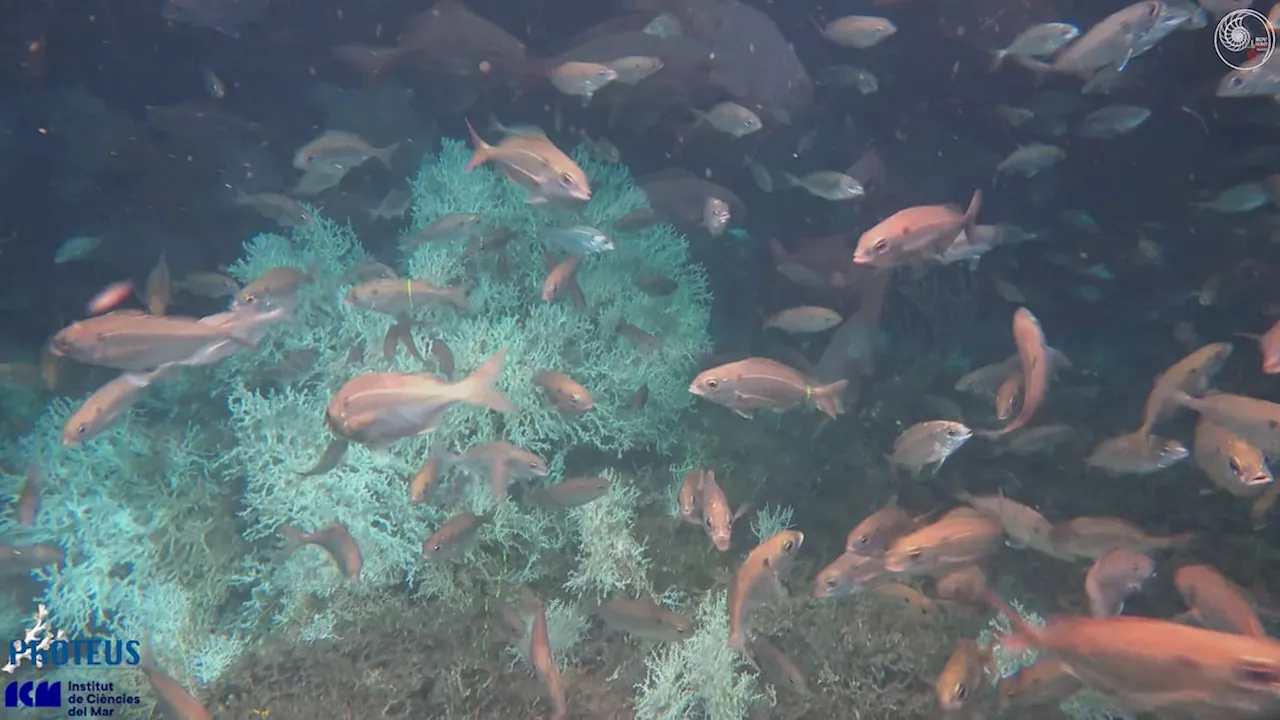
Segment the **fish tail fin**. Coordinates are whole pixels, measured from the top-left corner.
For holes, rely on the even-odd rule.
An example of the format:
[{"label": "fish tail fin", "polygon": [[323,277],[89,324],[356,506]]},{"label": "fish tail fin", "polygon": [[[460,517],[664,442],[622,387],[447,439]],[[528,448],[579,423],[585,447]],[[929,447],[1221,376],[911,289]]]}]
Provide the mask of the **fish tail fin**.
[{"label": "fish tail fin", "polygon": [[737,631],[730,634],[728,641],[729,646],[741,654],[746,661],[752,665],[755,669],[759,670],[759,667],[752,654],[745,633],[741,631]]},{"label": "fish tail fin", "polygon": [[358,70],[364,77],[366,84],[374,86],[379,84],[385,75],[395,64],[399,60],[400,54],[397,48],[383,48],[353,44],[339,46],[334,49],[335,56]]},{"label": "fish tail fin", "polygon": [[1002,66],[1004,61],[1008,54],[1007,50],[998,50],[992,52],[992,61],[988,69],[988,73],[993,73],[999,70]]},{"label": "fish tail fin", "polygon": [[783,178],[783,184],[787,187],[798,187],[802,185],[801,180],[797,177],[789,172],[782,172]]},{"label": "fish tail fin", "polygon": [[981,208],[983,197],[982,190],[979,188],[974,191],[964,216],[964,229],[968,238],[974,238],[978,237],[976,230],[976,220]]},{"label": "fish tail fin", "polygon": [[287,557],[301,547],[306,544],[304,533],[294,526],[287,524],[281,524],[278,529],[285,541],[285,545],[282,552],[284,557]]},{"label": "fish tail fin", "polygon": [[463,385],[463,395],[473,404],[480,405],[499,412],[510,412],[515,409],[512,402],[495,386],[502,373],[506,349],[497,352],[459,384]]},{"label": "fish tail fin", "polygon": [[493,149],[493,147],[484,141],[475,130],[469,120],[465,120],[475,150],[466,167],[466,171],[470,171],[477,167],[486,163],[490,159]]},{"label": "fish tail fin", "polygon": [[389,145],[384,148],[375,150],[373,154],[387,169],[391,169],[393,156],[401,146],[401,142],[396,142]]},{"label": "fish tail fin", "polygon": [[825,414],[833,419],[844,412],[844,407],[842,395],[848,385],[848,379],[842,379],[829,384],[811,388],[809,391],[813,404]]}]

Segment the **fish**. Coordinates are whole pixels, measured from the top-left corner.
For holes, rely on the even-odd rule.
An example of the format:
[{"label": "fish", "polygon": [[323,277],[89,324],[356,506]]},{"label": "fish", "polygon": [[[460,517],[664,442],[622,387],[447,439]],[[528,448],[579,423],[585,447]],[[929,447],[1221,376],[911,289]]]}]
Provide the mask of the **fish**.
[{"label": "fish", "polygon": [[208,67],[204,67],[201,71],[202,81],[203,86],[207,95],[216,100],[224,99],[226,95],[226,86],[218,75]]},{"label": "fish", "polygon": [[760,635],[749,640],[749,654],[757,661],[762,677],[776,688],[787,688],[803,698],[809,697],[810,693],[804,673],[795,661],[764,636]]},{"label": "fish", "polygon": [[973,638],[962,637],[958,639],[955,649],[935,682],[935,692],[942,710],[949,712],[954,712],[964,708],[973,695],[979,694],[984,688],[987,667],[994,664],[991,655],[990,649],[982,649]]},{"label": "fish", "polygon": [[274,305],[291,303],[301,287],[313,279],[315,267],[305,271],[295,267],[282,266],[268,269],[243,288],[236,294],[233,307],[249,307],[258,306],[269,307]]},{"label": "fish", "polygon": [[435,361],[438,372],[444,377],[451,380],[454,374],[455,366],[454,356],[450,347],[442,338],[434,338],[431,343],[428,352]]},{"label": "fish", "polygon": [[597,476],[585,476],[568,478],[560,482],[538,488],[528,495],[534,504],[551,509],[562,509],[586,505],[607,495],[611,486],[607,479]]},{"label": "fish", "polygon": [[345,456],[349,445],[347,440],[340,438],[335,438],[329,442],[325,449],[312,467],[300,473],[299,477],[311,477],[325,474],[338,466]]},{"label": "fish", "polygon": [[591,200],[591,190],[587,176],[573,160],[545,137],[513,134],[503,138],[496,146],[487,144],[467,122],[468,130],[476,150],[466,167],[467,171],[491,162],[497,164],[505,175],[528,191],[530,204],[541,204],[553,200],[571,200],[585,202]]},{"label": "fish", "polygon": [[633,277],[632,284],[647,295],[655,297],[665,297],[674,293],[679,287],[679,283],[671,278],[659,275],[648,274]]},{"label": "fish", "polygon": [[942,205],[914,206],[900,210],[863,233],[860,237],[853,255],[853,263],[877,267],[893,267],[937,255],[953,244],[962,230],[971,237],[976,236],[975,222],[982,203],[982,192],[976,189],[967,208],[962,214],[957,208]]},{"label": "fish", "polygon": [[416,504],[424,501],[434,488],[438,485],[441,478],[448,465],[449,457],[442,449],[433,446],[430,450],[427,459],[419,470],[410,481],[409,488],[409,494],[410,502]]},{"label": "fish", "polygon": [[639,599],[614,598],[601,603],[593,613],[612,629],[646,640],[661,642],[679,642],[692,636],[694,629],[693,624],[687,617],[667,609],[649,600]]},{"label": "fish", "polygon": [[388,278],[368,281],[351,287],[343,300],[353,308],[396,316],[436,303],[444,303],[463,313],[469,312],[468,287],[462,286],[439,288],[423,280],[411,279]]},{"label": "fish", "polygon": [[882,17],[851,15],[836,19],[818,28],[821,35],[831,42],[842,47],[854,49],[868,49],[897,33],[897,28],[891,21]]},{"label": "fish", "polygon": [[1056,706],[1084,687],[1081,681],[1071,673],[1070,666],[1060,659],[1049,657],[1042,657],[1033,664],[1022,667],[1012,675],[1000,678],[997,685],[1000,709],[1005,712],[1049,705]]},{"label": "fish", "polygon": [[400,248],[406,253],[411,253],[423,244],[434,243],[444,243],[460,240],[470,240],[484,231],[486,222],[483,215],[476,213],[451,212],[438,218],[422,228],[402,236],[399,241]]},{"label": "fish", "polygon": [[549,472],[546,461],[534,453],[503,440],[496,440],[472,445],[460,455],[446,460],[452,465],[460,465],[472,471],[483,471],[488,474],[491,492],[494,498],[500,502],[507,498],[509,479],[524,480],[536,477],[545,477]]},{"label": "fish", "polygon": [[664,63],[660,58],[651,56],[626,56],[604,63],[607,67],[616,73],[616,82],[628,85],[636,85],[664,68]]},{"label": "fish", "polygon": [[1243,440],[1270,457],[1280,455],[1280,404],[1255,398],[1227,393],[1211,393],[1202,398],[1193,397],[1186,392],[1178,391],[1172,394],[1171,399],[1177,404],[1196,410],[1203,417],[1235,433]]},{"label": "fish", "polygon": [[1167,468],[1189,457],[1191,452],[1178,440],[1135,432],[1103,440],[1086,459],[1086,465],[1114,474],[1148,474]]},{"label": "fish", "polygon": [[173,288],[171,274],[163,253],[162,253],[157,263],[149,273],[146,281],[144,294],[148,312],[155,317],[164,315],[172,299]]},{"label": "fish", "polygon": [[727,602],[729,618],[729,646],[740,653],[752,664],[756,664],[748,646],[751,616],[755,608],[770,600],[785,596],[784,582],[804,541],[804,533],[794,530],[784,530],[760,542],[746,557],[731,578],[727,593]]},{"label": "fish", "polygon": [[1196,426],[1192,455],[1197,466],[1204,471],[1214,485],[1238,497],[1254,497],[1265,491],[1274,481],[1274,476],[1269,467],[1264,453],[1230,430],[1202,416]]},{"label": "fish", "polygon": [[702,525],[702,488],[705,477],[709,475],[714,479],[714,470],[694,468],[684,474],[677,498],[680,518],[685,522],[698,525]]},{"label": "fish", "polygon": [[1024,380],[1022,373],[1018,371],[1007,378],[997,389],[995,395],[995,405],[994,409],[996,418],[1000,420],[1010,420],[1021,406],[1021,396]]},{"label": "fish", "polygon": [[68,417],[63,427],[62,442],[65,447],[71,447],[84,443],[109,427],[134,405],[141,398],[141,391],[167,372],[167,368],[148,372],[129,372],[123,373],[96,390]]},{"label": "fish", "polygon": [[327,130],[298,149],[293,158],[293,167],[299,170],[332,174],[344,174],[372,159],[376,159],[389,169],[395,152],[399,149],[400,143],[394,143],[383,148],[376,148],[358,135],[350,132],[338,130]]},{"label": "fish", "polygon": [[563,63],[551,69],[547,74],[551,84],[564,95],[583,97],[583,105],[587,105],[596,92],[619,78],[618,72],[609,66],[597,63],[572,61]]},{"label": "fish", "polygon": [[763,128],[763,124],[759,117],[752,111],[736,103],[729,101],[725,101],[714,106],[709,110],[705,112],[692,108],[698,123],[706,123],[715,129],[734,138],[738,138],[755,133]]},{"label": "fish", "polygon": [[874,587],[878,584],[889,580],[893,576],[884,568],[882,557],[864,555],[845,551],[817,574],[813,584],[813,597],[818,599],[851,595]]},{"label": "fish", "polygon": [[237,189],[232,201],[235,205],[250,208],[260,215],[277,223],[278,227],[289,228],[310,225],[314,220],[312,214],[299,202],[285,195],[277,193],[259,193],[249,194]]},{"label": "fish", "polygon": [[1001,641],[1006,650],[1016,652],[1032,650],[1064,662],[1085,687],[1115,698],[1128,710],[1163,716],[1190,707],[1208,708],[1209,714],[1197,713],[1204,717],[1220,717],[1224,714],[1213,707],[1276,708],[1276,692],[1273,678],[1280,674],[1280,643],[1270,639],[1221,633],[1153,618],[1125,616],[1105,618],[1058,616],[1040,627],[1034,626],[992,594],[988,601],[1010,620],[1015,631]]},{"label": "fish", "polygon": [[701,509],[703,526],[714,547],[721,552],[728,552],[732,536],[733,524],[745,513],[749,506],[745,504],[741,505],[736,512],[732,512],[726,495],[716,480],[714,472],[708,471],[703,474],[699,487],[697,506]]},{"label": "fish", "polygon": [[988,72],[993,72],[1001,67],[1006,57],[1010,56],[1043,57],[1052,56],[1080,35],[1080,31],[1075,25],[1059,22],[1049,22],[1033,25],[1016,36],[1007,47],[993,52],[993,60]]},{"label": "fish", "polygon": [[233,38],[239,38],[238,25],[257,21],[266,12],[271,0],[165,0],[160,10],[161,17],[167,20],[188,25],[213,29]]},{"label": "fish", "polygon": [[133,295],[134,289],[133,281],[116,281],[101,289],[86,305],[86,315],[99,315],[114,309],[127,300]]},{"label": "fish", "polygon": [[1179,619],[1210,630],[1259,637],[1268,637],[1254,606],[1246,593],[1211,566],[1200,564],[1181,566],[1174,574],[1174,585],[1190,611]]},{"label": "fish", "polygon": [[54,264],[60,264],[89,258],[102,243],[102,238],[87,236],[74,236],[64,241],[55,252],[53,260]]},{"label": "fish", "polygon": [[976,496],[964,491],[958,491],[953,496],[976,510],[1000,521],[1003,531],[1007,537],[1006,544],[1018,548],[1028,548],[1052,555],[1053,549],[1049,539],[1053,526],[1041,513],[1031,507],[1006,497],[1003,492],[994,495]]},{"label": "fish", "polygon": [[799,372],[783,364],[766,358],[753,357],[706,370],[698,374],[688,389],[694,395],[732,410],[742,417],[750,418],[753,411],[763,408],[777,412],[785,412],[801,405],[812,405],[834,420],[843,410],[842,394],[849,382],[843,379],[829,384],[815,386]]},{"label": "fish", "polygon": [[1057,146],[1038,142],[1020,146],[1003,159],[996,168],[997,174],[1004,173],[1014,173],[1026,178],[1034,177],[1044,170],[1054,166],[1066,158],[1066,152]]},{"label": "fish", "polygon": [[975,605],[982,604],[987,585],[985,574],[979,565],[972,565],[950,571],[938,577],[935,583],[935,592],[940,600]]},{"label": "fish", "polygon": [[40,482],[41,470],[39,465],[33,463],[28,466],[21,491],[14,504],[14,518],[19,526],[28,527],[33,526],[38,516],[41,504],[41,491]]},{"label": "fish", "polygon": [[919,527],[919,520],[913,517],[892,499],[889,504],[863,519],[848,533],[845,545],[845,552],[872,557],[883,555],[895,540]]},{"label": "fish", "polygon": [[552,703],[551,720],[564,720],[567,713],[567,702],[559,669],[552,654],[545,608],[545,604],[538,602],[530,634],[530,655],[537,674],[542,681]]},{"label": "fish", "polygon": [[402,219],[412,206],[413,196],[409,191],[401,188],[393,188],[381,199],[377,206],[368,210],[368,216],[371,221]]},{"label": "fish", "polygon": [[478,539],[480,529],[489,520],[469,512],[462,512],[453,516],[433,532],[423,543],[423,557],[430,562],[438,562],[457,561],[473,548]]},{"label": "fish", "polygon": [[643,32],[663,39],[680,36],[683,32],[683,27],[681,21],[675,16],[666,12],[664,12],[654,17],[644,28]]},{"label": "fish", "polygon": [[243,335],[241,327],[200,323],[197,319],[172,316],[159,317],[133,310],[116,310],[76,322],[59,331],[51,341],[50,348],[55,355],[72,358],[82,363],[127,371],[145,371],[185,360],[210,345],[225,340],[231,340],[252,347],[254,342]]},{"label": "fish", "polygon": [[1147,555],[1122,546],[1109,551],[1095,561],[1086,574],[1085,589],[1093,618],[1119,615],[1123,610],[1125,599],[1131,594],[1140,590],[1142,586],[1155,572],[1154,561]]},{"label": "fish", "polygon": [[1131,132],[1144,123],[1151,116],[1151,110],[1145,107],[1130,105],[1109,105],[1090,113],[1081,120],[1075,130],[1076,134],[1084,137],[1105,139],[1112,138]]},{"label": "fish", "polygon": [[819,85],[843,88],[852,87],[858,90],[863,96],[879,91],[879,79],[870,71],[863,67],[843,65],[826,67],[818,79]]},{"label": "fish", "polygon": [[1088,80],[1102,70],[1108,68],[1123,70],[1134,55],[1135,48],[1142,37],[1153,28],[1163,15],[1163,4],[1157,0],[1143,0],[1116,11],[1094,25],[1076,40],[1056,54],[1050,63],[1044,63],[1028,58],[1017,58],[1020,63],[1037,71],[1070,74]]},{"label": "fish", "polygon": [[949,456],[966,443],[973,435],[973,431],[965,425],[956,421],[936,420],[918,423],[908,428],[898,435],[894,442],[893,452],[889,459],[892,466],[905,468],[916,476],[925,466],[934,465],[935,475]]},{"label": "fish", "polygon": [[61,563],[65,557],[65,552],[60,546],[47,543],[28,545],[16,545],[0,543],[0,577],[20,575],[25,575],[33,570]]},{"label": "fish", "polygon": [[556,263],[550,270],[544,280],[540,296],[544,302],[551,302],[557,299],[566,289],[572,293],[572,289],[577,287],[576,274],[583,259],[584,255],[572,255],[567,258]]},{"label": "fish", "polygon": [[1254,182],[1245,182],[1220,191],[1211,201],[1195,203],[1196,207],[1205,210],[1225,214],[1250,212],[1267,204],[1270,199],[1269,192],[1262,183]]},{"label": "fish", "polygon": [[1171,417],[1179,407],[1172,396],[1180,391],[1196,397],[1208,392],[1210,383],[1232,354],[1233,348],[1230,343],[1213,343],[1199,348],[1186,356],[1157,376],[1144,406],[1143,424],[1138,432],[1142,434],[1150,434],[1157,424]]},{"label": "fish", "polygon": [[290,525],[280,525],[280,531],[285,540],[285,556],[289,555],[306,545],[316,545],[326,552],[334,562],[341,575],[349,582],[358,582],[363,565],[362,554],[358,544],[345,525],[341,523],[335,522],[314,532],[304,532]]},{"label": "fish", "polygon": [[865,196],[866,190],[857,180],[843,173],[831,171],[815,171],[798,178],[790,173],[783,173],[785,183],[789,187],[800,187],[817,197],[833,201],[843,201],[861,198]]},{"label": "fish", "polygon": [[1278,320],[1261,336],[1237,333],[1238,336],[1257,340],[1262,358],[1261,363],[1261,371],[1265,374],[1271,375],[1280,373],[1280,320]]},{"label": "fish", "polygon": [[[185,720],[214,720],[214,716],[190,693],[178,682],[157,667],[148,645],[144,650],[140,666],[152,688],[157,710],[163,717]],[[179,0],[168,0],[172,4]]]},{"label": "fish", "polygon": [[869,588],[869,592],[875,597],[883,601],[897,612],[910,619],[931,619],[937,617],[941,612],[941,606],[934,600],[915,588],[900,582],[891,581],[877,584],[873,587]]},{"label": "fish", "polygon": [[221,273],[208,271],[195,271],[187,275],[173,285],[174,290],[213,299],[217,299],[225,297],[234,297],[240,290],[240,285],[233,279]]},{"label": "fish", "polygon": [[615,331],[619,335],[626,338],[636,349],[643,350],[655,350],[660,347],[662,343],[661,338],[638,327],[625,321],[618,324]]},{"label": "fish", "polygon": [[565,374],[551,370],[541,370],[534,375],[533,381],[535,385],[544,389],[557,410],[565,415],[578,416],[590,411],[594,408],[592,395],[585,387]]},{"label": "fish", "polygon": [[439,425],[445,412],[455,404],[463,403],[504,413],[516,409],[495,385],[502,373],[505,350],[499,350],[464,380],[450,384],[430,374],[416,373],[374,372],[358,375],[342,386],[330,401],[326,414],[328,425],[335,435],[373,448],[384,447],[397,440],[433,430]]},{"label": "fish", "polygon": [[612,239],[602,231],[594,227],[583,225],[576,225],[571,227],[554,229],[542,232],[541,239],[545,242],[574,255],[582,255],[607,252],[614,250],[615,245]]},{"label": "fish", "polygon": [[843,322],[843,317],[835,311],[825,307],[809,306],[800,306],[782,310],[766,318],[762,327],[766,329],[775,328],[791,334],[803,334],[823,332]]},{"label": "fish", "polygon": [[976,434],[989,439],[999,438],[1023,427],[1031,420],[1043,403],[1048,390],[1051,374],[1051,357],[1041,325],[1035,315],[1025,307],[1019,307],[1013,315],[1013,334],[1018,351],[1022,375],[1025,379],[1021,406],[1016,417],[1004,427],[994,431],[980,430]]},{"label": "fish", "polygon": [[712,237],[720,237],[726,230],[731,219],[731,211],[729,205],[721,199],[708,195],[705,202],[702,217],[702,225]]},{"label": "fish", "polygon": [[891,544],[884,557],[884,568],[890,572],[917,575],[937,574],[976,563],[997,549],[1003,536],[1003,529],[1000,522],[990,517],[966,508],[967,513],[950,512],[937,521],[898,538]]},{"label": "fish", "polygon": [[1140,553],[1184,547],[1194,540],[1194,535],[1187,533],[1161,537],[1149,535],[1127,522],[1118,518],[1106,516],[1078,516],[1067,521],[1056,524],[1048,537],[1055,550],[1063,556],[1079,558],[1098,559],[1115,549],[1121,548]]}]

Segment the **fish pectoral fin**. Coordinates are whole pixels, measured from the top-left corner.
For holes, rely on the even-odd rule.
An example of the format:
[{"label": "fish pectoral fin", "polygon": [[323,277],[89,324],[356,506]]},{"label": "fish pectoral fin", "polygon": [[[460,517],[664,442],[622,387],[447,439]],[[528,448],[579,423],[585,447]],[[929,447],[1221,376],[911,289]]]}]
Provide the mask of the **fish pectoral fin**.
[{"label": "fish pectoral fin", "polygon": [[753,414],[748,411],[734,408],[733,412],[742,417],[748,419],[753,419]]}]

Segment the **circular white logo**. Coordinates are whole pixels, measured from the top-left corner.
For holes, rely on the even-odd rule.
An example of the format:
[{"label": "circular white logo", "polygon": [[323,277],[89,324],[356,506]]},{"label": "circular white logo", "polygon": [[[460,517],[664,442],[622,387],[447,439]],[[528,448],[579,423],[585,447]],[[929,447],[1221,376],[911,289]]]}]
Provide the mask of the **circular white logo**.
[{"label": "circular white logo", "polygon": [[1215,48],[1221,60],[1230,67],[1237,70],[1249,71],[1258,69],[1270,59],[1275,49],[1276,41],[1276,30],[1267,17],[1260,12],[1249,8],[1242,8],[1230,12],[1223,16],[1216,27],[1214,40]]}]

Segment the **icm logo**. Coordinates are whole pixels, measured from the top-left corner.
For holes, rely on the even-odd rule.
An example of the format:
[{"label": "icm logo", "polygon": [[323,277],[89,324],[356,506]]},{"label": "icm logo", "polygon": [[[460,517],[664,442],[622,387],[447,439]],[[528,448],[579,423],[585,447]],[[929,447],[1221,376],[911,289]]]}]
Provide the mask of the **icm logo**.
[{"label": "icm logo", "polygon": [[22,707],[31,708],[56,708],[62,706],[61,687],[61,682],[48,683],[44,681],[37,683],[28,681],[26,682],[11,682],[7,685],[5,695],[5,707],[12,708]]},{"label": "icm logo", "polygon": [[1250,71],[1259,69],[1270,59],[1275,49],[1276,41],[1276,29],[1264,14],[1249,8],[1242,8],[1230,12],[1223,16],[1216,27],[1214,40],[1215,48],[1221,60],[1230,67],[1237,70]]}]

